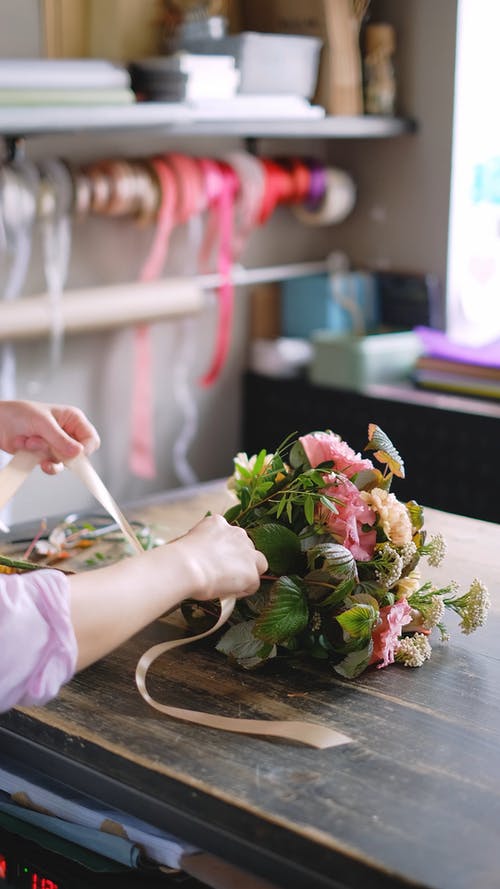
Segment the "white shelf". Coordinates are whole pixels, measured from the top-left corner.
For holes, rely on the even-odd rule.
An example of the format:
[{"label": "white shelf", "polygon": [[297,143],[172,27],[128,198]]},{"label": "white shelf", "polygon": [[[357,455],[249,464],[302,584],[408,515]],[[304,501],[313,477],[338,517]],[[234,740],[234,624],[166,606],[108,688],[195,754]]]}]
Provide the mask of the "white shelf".
[{"label": "white shelf", "polygon": [[196,119],[192,110],[180,103],[155,103],[151,102],[122,106],[62,106],[6,107],[0,108],[0,135],[7,137],[18,137],[48,134],[97,131],[154,129],[170,135],[257,138],[367,138],[388,138],[411,132],[415,129],[414,123],[407,119],[372,116],[345,117],[339,116],[316,119],[270,120]]}]

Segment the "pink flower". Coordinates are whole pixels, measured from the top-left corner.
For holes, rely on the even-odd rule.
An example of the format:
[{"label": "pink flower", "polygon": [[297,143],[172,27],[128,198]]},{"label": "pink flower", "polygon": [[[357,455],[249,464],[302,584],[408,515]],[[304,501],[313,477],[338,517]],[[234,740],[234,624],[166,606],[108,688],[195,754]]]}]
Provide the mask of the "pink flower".
[{"label": "pink flower", "polygon": [[338,512],[334,513],[321,505],[318,510],[318,520],[327,526],[335,540],[350,550],[355,559],[359,561],[367,561],[372,557],[376,541],[376,530],[363,530],[363,525],[373,525],[376,518],[374,511],[363,501],[358,490],[354,484],[343,476],[337,476],[333,473],[325,476],[326,486],[324,490],[325,495],[333,499]]},{"label": "pink flower", "polygon": [[392,606],[385,606],[380,609],[380,621],[372,633],[373,651],[370,663],[380,662],[377,667],[382,668],[394,662],[394,654],[402,631],[402,627],[410,622],[412,618],[412,610],[406,599],[398,599]]},{"label": "pink flower", "polygon": [[313,468],[326,461],[333,461],[333,468],[336,472],[340,472],[351,478],[360,471],[366,469],[373,469],[373,463],[368,459],[364,459],[336,434],[332,432],[315,432],[299,438],[311,466]]}]

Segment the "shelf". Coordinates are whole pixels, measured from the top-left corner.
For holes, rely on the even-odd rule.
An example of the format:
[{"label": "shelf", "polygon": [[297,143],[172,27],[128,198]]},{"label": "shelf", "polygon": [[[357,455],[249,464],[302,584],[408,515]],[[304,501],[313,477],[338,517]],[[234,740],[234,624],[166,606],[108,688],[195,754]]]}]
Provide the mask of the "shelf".
[{"label": "shelf", "polygon": [[169,135],[257,138],[306,138],[331,139],[364,138],[387,138],[401,135],[415,130],[414,122],[406,119],[373,116],[345,117],[341,116],[307,119],[298,117],[292,120],[248,120],[234,119],[216,120],[196,118],[193,111],[180,103],[140,103],[126,106],[80,106],[6,107],[0,108],[0,135],[11,137],[118,130],[125,131],[152,129],[164,132]]}]

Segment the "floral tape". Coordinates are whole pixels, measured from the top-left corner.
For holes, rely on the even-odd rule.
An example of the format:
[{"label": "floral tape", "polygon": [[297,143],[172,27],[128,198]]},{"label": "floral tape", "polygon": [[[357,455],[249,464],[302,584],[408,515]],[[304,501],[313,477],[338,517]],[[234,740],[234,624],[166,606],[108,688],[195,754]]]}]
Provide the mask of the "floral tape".
[{"label": "floral tape", "polygon": [[[224,717],[200,711],[174,707],[162,704],[153,699],[146,688],[146,679],[149,668],[158,657],[171,650],[201,639],[215,632],[228,620],[234,608],[235,598],[228,598],[221,601],[221,613],[217,622],[211,629],[195,636],[160,643],[150,648],[141,656],[136,669],[136,684],[141,695],[151,707],[168,716],[212,728],[244,734],[286,738],[320,749],[349,743],[352,739],[346,735],[322,725],[295,720],[259,720]],[[103,507],[118,523],[124,535],[137,552],[143,553],[143,549],[128,521],[108,491],[86,456],[81,455],[66,464],[74,472]],[[0,508],[13,496],[39,461],[36,454],[20,450],[11,460],[5,468],[0,471]]]}]

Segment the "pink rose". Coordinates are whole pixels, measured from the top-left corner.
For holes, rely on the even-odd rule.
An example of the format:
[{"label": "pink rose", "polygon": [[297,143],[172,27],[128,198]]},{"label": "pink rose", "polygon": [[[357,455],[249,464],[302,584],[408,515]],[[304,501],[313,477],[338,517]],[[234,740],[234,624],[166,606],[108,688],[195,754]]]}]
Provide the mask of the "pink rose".
[{"label": "pink rose", "polygon": [[332,432],[315,432],[299,438],[311,466],[313,468],[326,461],[333,461],[333,470],[344,474],[350,479],[359,471],[367,469],[373,469],[373,463],[368,459],[363,459],[360,454],[355,453],[353,449],[336,434]]},{"label": "pink rose", "polygon": [[367,561],[372,557],[376,541],[376,530],[367,531],[362,529],[363,525],[373,525],[376,518],[374,511],[363,501],[359,491],[353,483],[343,476],[338,477],[333,473],[325,476],[325,495],[333,499],[338,512],[334,513],[321,505],[318,509],[318,520],[327,526],[335,540],[350,550],[354,558],[359,561]]},{"label": "pink rose", "polygon": [[377,667],[382,668],[394,662],[394,653],[402,631],[402,627],[410,622],[412,618],[412,610],[406,599],[398,599],[392,606],[385,606],[380,609],[380,621],[373,631],[372,635],[373,645],[373,651],[370,663],[380,662]]}]

